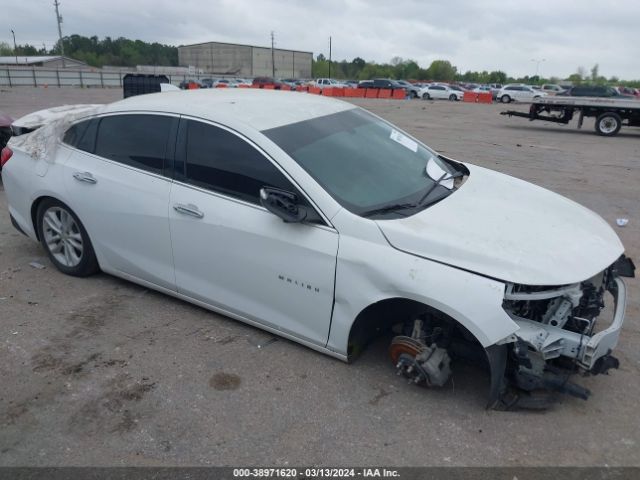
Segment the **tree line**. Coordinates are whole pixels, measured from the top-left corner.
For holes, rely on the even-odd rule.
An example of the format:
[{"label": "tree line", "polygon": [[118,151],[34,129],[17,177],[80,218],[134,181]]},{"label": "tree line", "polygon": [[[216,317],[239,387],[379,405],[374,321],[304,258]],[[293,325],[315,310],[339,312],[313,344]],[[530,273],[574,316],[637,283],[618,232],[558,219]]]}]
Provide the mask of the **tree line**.
[{"label": "tree line", "polygon": [[[435,81],[479,83],[503,83],[518,82],[530,84],[555,83],[565,80],[574,84],[587,83],[640,86],[640,81],[623,81],[615,77],[606,78],[600,75],[598,65],[594,65],[589,71],[583,67],[578,67],[575,73],[566,78],[533,76],[513,77],[502,71],[471,71],[461,72],[447,60],[434,60],[427,68],[423,68],[414,60],[394,57],[387,63],[370,62],[358,57],[351,60],[329,61],[322,53],[312,60],[312,77],[317,78],[330,76],[334,78],[360,80],[375,78],[388,78],[424,81]],[[133,67],[139,65],[178,66],[178,48],[174,46],[128,39],[123,37],[114,39],[107,37],[100,39],[96,36],[88,37],[75,34],[62,38],[65,55],[85,62],[94,67],[112,66]],[[47,49],[44,45],[40,48],[32,45],[18,45],[16,52],[7,42],[0,42],[0,56],[26,56],[59,54],[61,50],[59,42],[51,49]]]},{"label": "tree line", "polygon": [[[178,50],[176,46],[164,45],[156,42],[150,43],[139,40],[133,40],[122,37],[114,39],[107,37],[100,39],[96,36],[88,37],[74,34],[63,38],[64,55],[85,62],[89,65],[100,68],[106,65],[112,66],[133,67],[137,65],[151,65],[178,66]],[[17,46],[17,52],[8,44],[0,41],[0,56],[12,56],[17,53],[17,56],[59,55],[61,51],[59,41],[53,48],[48,49],[44,46],[40,48],[29,44]]]}]

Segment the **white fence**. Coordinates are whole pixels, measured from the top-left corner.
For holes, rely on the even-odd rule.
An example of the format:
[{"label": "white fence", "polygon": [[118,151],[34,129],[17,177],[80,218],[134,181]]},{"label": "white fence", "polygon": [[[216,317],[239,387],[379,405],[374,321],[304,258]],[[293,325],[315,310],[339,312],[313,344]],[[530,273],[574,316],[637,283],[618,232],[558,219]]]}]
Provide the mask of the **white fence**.
[{"label": "white fence", "polygon": [[[139,73],[134,70],[128,71],[79,70],[63,69],[48,69],[39,67],[33,68],[14,68],[0,67],[0,86],[12,87],[23,86],[37,87],[41,86],[74,87],[121,88],[124,76],[129,73]],[[166,75],[172,84],[177,85],[184,80],[193,79],[210,78],[211,75],[196,74],[192,75]]]}]

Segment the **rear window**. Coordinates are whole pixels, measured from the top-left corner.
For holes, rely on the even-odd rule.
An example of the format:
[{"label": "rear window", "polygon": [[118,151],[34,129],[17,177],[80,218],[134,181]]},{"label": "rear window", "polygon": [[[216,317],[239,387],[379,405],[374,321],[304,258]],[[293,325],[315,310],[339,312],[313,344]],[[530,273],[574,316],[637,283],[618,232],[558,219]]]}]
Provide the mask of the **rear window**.
[{"label": "rear window", "polygon": [[107,116],[101,119],[96,140],[95,154],[120,163],[155,173],[162,173],[167,143],[170,136],[170,131],[173,118],[159,115],[133,114]]},{"label": "rear window", "polygon": [[98,121],[98,119],[90,119],[79,122],[71,126],[65,133],[63,138],[63,142],[68,145],[93,154],[95,143],[95,138]]}]

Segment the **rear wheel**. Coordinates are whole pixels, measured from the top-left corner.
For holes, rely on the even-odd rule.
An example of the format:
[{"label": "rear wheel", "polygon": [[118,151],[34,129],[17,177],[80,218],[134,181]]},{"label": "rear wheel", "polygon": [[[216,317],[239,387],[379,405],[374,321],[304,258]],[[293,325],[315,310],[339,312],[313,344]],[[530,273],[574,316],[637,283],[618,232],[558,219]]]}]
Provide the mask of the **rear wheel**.
[{"label": "rear wheel", "polygon": [[510,103],[511,101],[511,97],[508,95],[503,95],[500,100],[501,100],[502,103]]},{"label": "rear wheel", "polygon": [[619,131],[622,125],[622,121],[621,117],[617,114],[613,112],[606,112],[597,117],[595,124],[595,128],[596,132],[600,135],[607,136],[612,136],[616,135]]},{"label": "rear wheel", "polygon": [[40,240],[49,257],[58,270],[68,275],[84,277],[95,273],[99,271],[98,263],[89,237],[81,222],[72,210],[63,203],[53,199],[46,199],[38,206],[37,215],[37,227]]}]

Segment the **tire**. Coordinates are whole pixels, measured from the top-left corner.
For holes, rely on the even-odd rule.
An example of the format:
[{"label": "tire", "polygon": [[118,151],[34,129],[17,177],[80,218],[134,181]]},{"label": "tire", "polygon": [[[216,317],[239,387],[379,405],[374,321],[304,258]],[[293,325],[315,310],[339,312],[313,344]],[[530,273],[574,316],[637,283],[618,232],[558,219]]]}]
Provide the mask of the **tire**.
[{"label": "tire", "polygon": [[411,98],[416,99],[418,98],[418,93],[416,91],[412,91],[411,94]]},{"label": "tire", "polygon": [[510,96],[508,95],[503,95],[500,99],[501,102],[504,103],[510,103],[512,100]]},{"label": "tire", "polygon": [[429,94],[428,93],[424,93],[422,96],[422,99],[425,100],[430,100],[431,98]]},{"label": "tire", "polygon": [[598,134],[604,136],[612,136],[616,135],[619,131],[622,125],[622,121],[621,117],[617,114],[613,112],[607,112],[598,116],[595,123],[595,129]]},{"label": "tire", "polygon": [[456,101],[457,99],[457,98],[455,94],[451,94],[449,97],[449,100],[452,101]]},{"label": "tire", "polygon": [[42,201],[38,207],[36,217],[38,235],[41,243],[53,264],[63,273],[73,276],[84,277],[91,275],[99,271],[99,266],[89,237],[83,225],[75,213],[66,205],[52,198],[48,198]]}]

